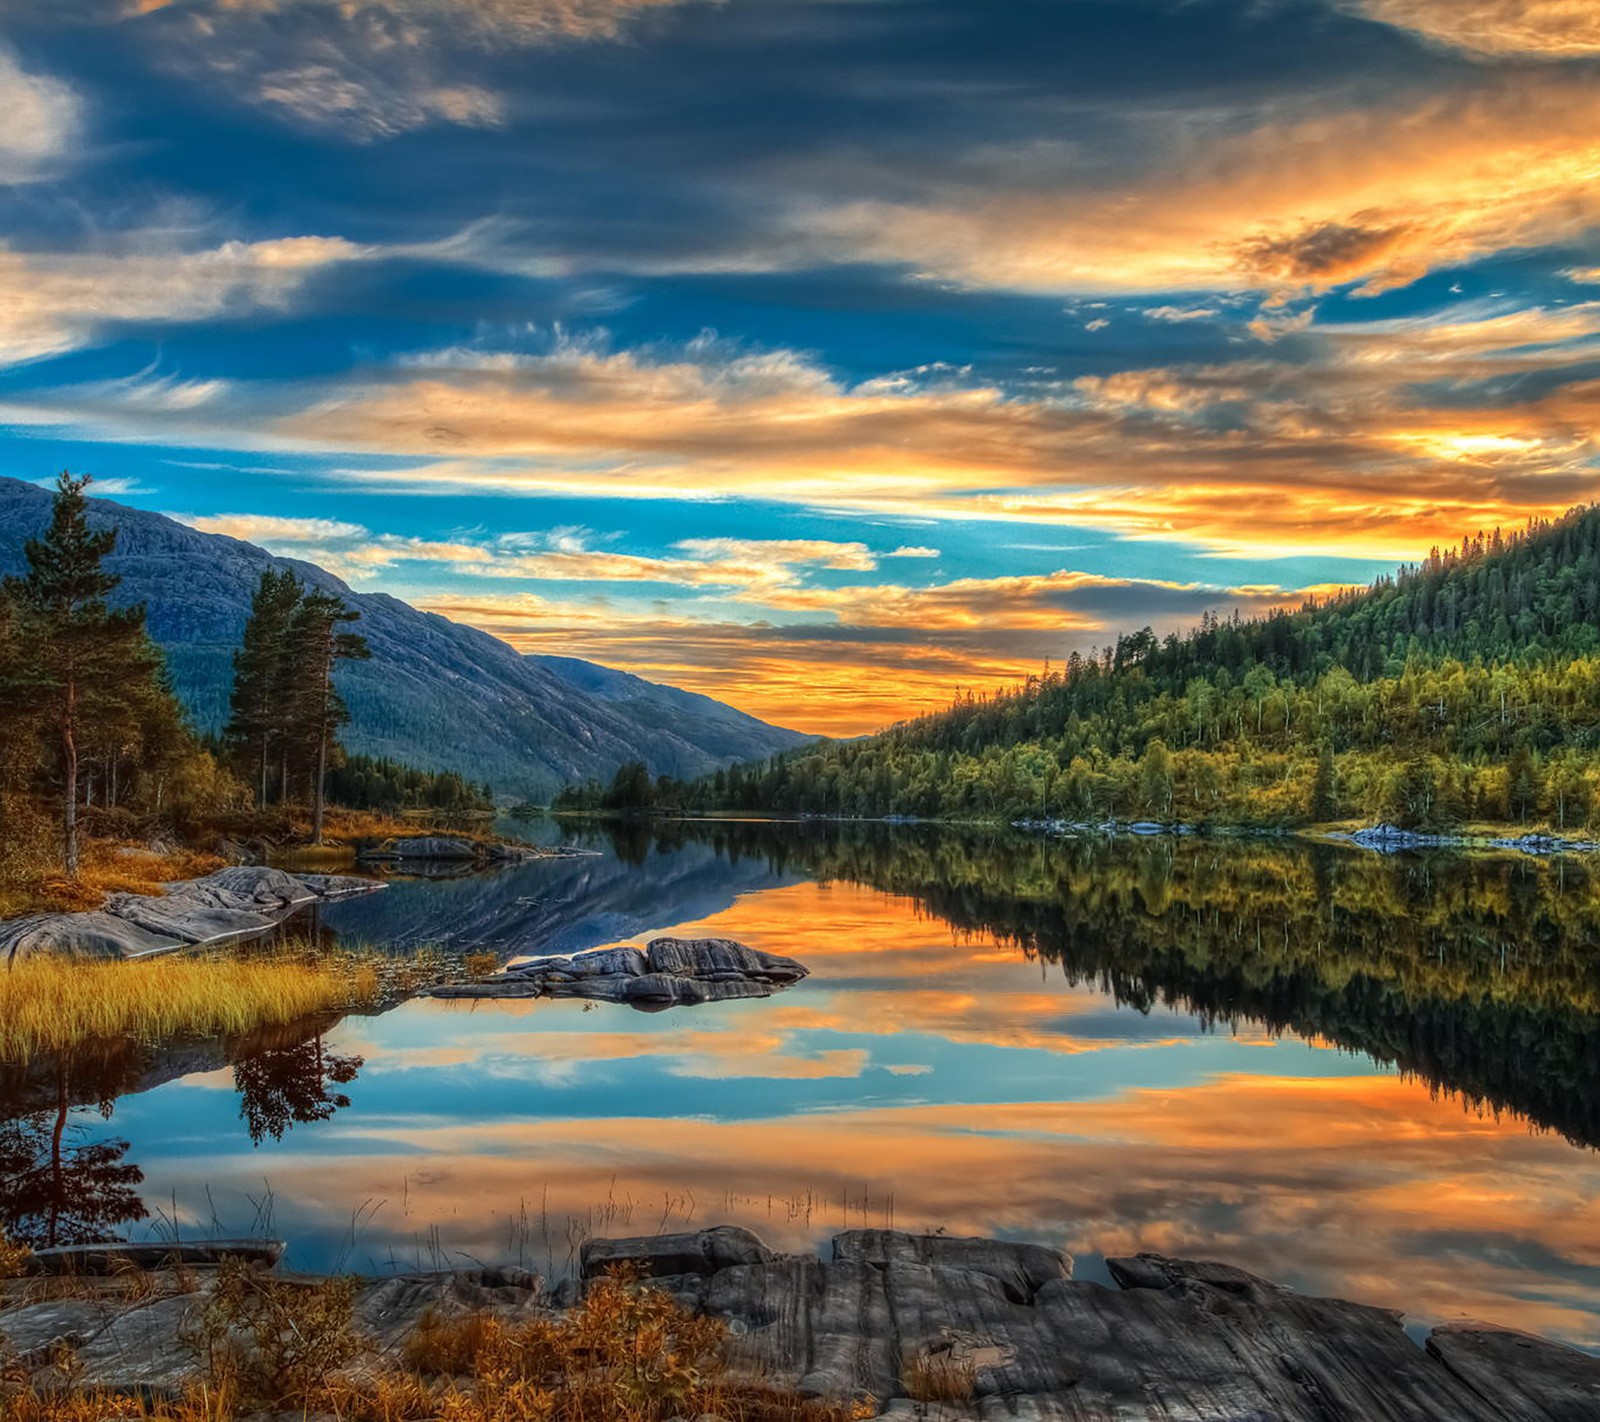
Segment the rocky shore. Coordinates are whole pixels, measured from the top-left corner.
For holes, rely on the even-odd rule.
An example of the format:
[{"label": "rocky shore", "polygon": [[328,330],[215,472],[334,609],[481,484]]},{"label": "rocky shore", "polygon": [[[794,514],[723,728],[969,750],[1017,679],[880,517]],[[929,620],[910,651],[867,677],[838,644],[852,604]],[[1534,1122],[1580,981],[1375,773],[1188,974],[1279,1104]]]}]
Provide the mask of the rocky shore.
[{"label": "rocky shore", "polygon": [[[1600,1360],[1562,1345],[1491,1325],[1461,1324],[1436,1329],[1419,1348],[1390,1309],[1302,1296],[1225,1264],[1144,1254],[1107,1261],[1115,1287],[1074,1279],[1069,1257],[1040,1245],[862,1229],[837,1236],[824,1256],[776,1254],[746,1230],[718,1227],[691,1234],[589,1242],[581,1254],[581,1276],[552,1288],[527,1271],[490,1269],[363,1281],[353,1314],[371,1368],[395,1357],[425,1314],[447,1318],[483,1311],[513,1321],[571,1307],[591,1280],[616,1264],[629,1263],[691,1310],[728,1321],[734,1366],[803,1397],[871,1399],[870,1411],[907,1422],[914,1418],[1114,1422],[1575,1422],[1600,1416]],[[190,1324],[205,1305],[209,1246],[186,1292],[131,1296],[116,1275],[100,1289],[82,1280],[70,1297],[40,1297],[36,1281],[15,1281],[0,1300],[0,1327],[13,1368],[38,1368],[70,1349],[76,1386],[158,1397],[175,1395],[202,1375]]]},{"label": "rocky shore", "polygon": [[431,990],[431,996],[443,998],[492,998],[573,997],[627,1004],[644,1011],[744,998],[763,998],[808,976],[808,970],[794,959],[762,952],[728,939],[680,939],[663,937],[651,941],[644,950],[626,945],[598,949],[568,957],[542,957],[508,967],[502,972],[467,982],[444,985]]},{"label": "rocky shore", "polygon": [[188,947],[209,945],[268,934],[299,910],[316,903],[383,888],[382,882],[351,876],[287,872],[262,866],[232,866],[202,877],[166,884],[162,896],[122,893],[108,895],[102,909],[87,912],[39,914],[0,922],[0,964],[11,964],[37,954],[104,959],[132,959]]}]

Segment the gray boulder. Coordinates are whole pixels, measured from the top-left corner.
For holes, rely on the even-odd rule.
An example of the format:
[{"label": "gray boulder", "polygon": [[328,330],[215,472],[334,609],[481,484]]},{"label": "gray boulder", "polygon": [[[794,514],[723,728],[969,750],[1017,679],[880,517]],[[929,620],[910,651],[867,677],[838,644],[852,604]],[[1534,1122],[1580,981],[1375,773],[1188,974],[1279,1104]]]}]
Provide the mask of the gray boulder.
[{"label": "gray boulder", "polygon": [[475,861],[485,856],[480,847],[471,841],[461,837],[421,835],[391,838],[376,846],[364,851],[357,857],[368,860],[400,860]]},{"label": "gray boulder", "polygon": [[734,976],[776,983],[793,983],[807,976],[809,971],[793,959],[767,954],[728,939],[691,939],[657,938],[648,945],[647,954],[650,972],[692,978],[714,979],[720,976]]},{"label": "gray boulder", "polygon": [[40,914],[0,923],[0,963],[8,966],[40,953],[86,959],[128,959],[166,951],[183,946],[187,940],[155,931],[108,912]]},{"label": "gray boulder", "polygon": [[307,873],[298,873],[292,876],[317,899],[330,899],[374,892],[387,887],[382,881],[356,876]]},{"label": "gray boulder", "polygon": [[749,1230],[731,1226],[719,1226],[701,1231],[619,1239],[593,1239],[585,1242],[580,1253],[580,1273],[587,1280],[598,1276],[614,1265],[626,1263],[638,1266],[648,1278],[684,1275],[707,1275],[738,1266],[769,1263],[779,1257]]},{"label": "gray boulder", "polygon": [[169,899],[180,897],[208,906],[235,910],[281,912],[298,905],[315,901],[318,895],[301,880],[281,870],[264,866],[231,866],[199,878],[165,885]]},{"label": "gray boulder", "polygon": [[763,997],[806,977],[809,971],[794,959],[764,953],[728,939],[659,939],[652,941],[644,952],[630,945],[619,945],[565,957],[545,957],[514,965],[501,974],[435,988],[432,995],[443,998],[573,997],[630,1004],[643,1012],[717,1001]]},{"label": "gray boulder", "polygon": [[108,895],[105,906],[106,913],[136,925],[151,933],[194,944],[262,933],[274,926],[276,919],[261,912],[217,906],[183,894],[170,894],[165,897],[149,897],[126,893]]},{"label": "gray boulder", "polygon": [[1046,1284],[1072,1278],[1071,1258],[1061,1252],[1030,1243],[938,1235],[913,1235],[894,1230],[871,1229],[849,1231],[834,1238],[833,1257],[836,1262],[862,1263],[881,1268],[905,1264],[969,1271],[999,1280],[1008,1298],[1019,1303],[1030,1303]]}]

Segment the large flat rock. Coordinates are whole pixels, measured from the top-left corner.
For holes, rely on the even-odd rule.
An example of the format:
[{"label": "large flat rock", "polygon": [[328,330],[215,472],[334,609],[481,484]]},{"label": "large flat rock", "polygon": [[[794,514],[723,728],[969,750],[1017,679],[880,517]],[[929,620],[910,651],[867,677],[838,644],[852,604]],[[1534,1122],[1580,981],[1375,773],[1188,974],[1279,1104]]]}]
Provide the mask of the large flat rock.
[{"label": "large flat rock", "polygon": [[[588,1242],[581,1253],[582,1280],[550,1296],[534,1274],[496,1269],[373,1280],[358,1294],[354,1320],[378,1359],[393,1356],[421,1318],[484,1311],[511,1319],[531,1317],[567,1300],[611,1266],[629,1262],[688,1306],[729,1321],[733,1364],[767,1384],[830,1400],[868,1397],[893,1422],[1413,1422],[1591,1422],[1600,1417],[1600,1360],[1555,1343],[1484,1324],[1436,1329],[1425,1350],[1412,1343],[1393,1310],[1300,1295],[1226,1264],[1144,1255],[1109,1262],[1119,1288],[1072,1279],[1066,1255],[1034,1245],[878,1230],[851,1231],[836,1238],[830,1257],[776,1254],[747,1230],[723,1227],[679,1234]],[[42,1368],[60,1345],[75,1349],[77,1386],[159,1397],[176,1393],[199,1375],[199,1362],[183,1339],[204,1293],[138,1301],[112,1296],[20,1303],[0,1310],[0,1333],[24,1367]]]},{"label": "large flat rock", "polygon": [[106,912],[44,914],[0,922],[0,965],[8,965],[41,954],[90,959],[114,959],[133,958],[181,947],[186,941],[170,934],[153,931],[123,917]]},{"label": "large flat rock", "polygon": [[263,866],[232,866],[200,878],[169,883],[163,894],[150,896],[128,893],[109,894],[102,911],[44,914],[0,922],[0,967],[40,954],[99,959],[127,959],[197,945],[265,934],[299,908],[314,902],[382,888],[381,882],[349,876],[295,875]]}]

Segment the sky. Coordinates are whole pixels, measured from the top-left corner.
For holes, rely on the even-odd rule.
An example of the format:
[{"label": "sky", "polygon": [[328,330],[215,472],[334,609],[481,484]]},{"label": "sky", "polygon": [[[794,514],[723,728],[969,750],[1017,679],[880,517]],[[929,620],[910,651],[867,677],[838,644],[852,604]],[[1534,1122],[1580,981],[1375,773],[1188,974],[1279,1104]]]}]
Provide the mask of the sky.
[{"label": "sky", "polygon": [[581,656],[706,693],[800,730],[853,735],[947,703],[958,689],[992,690],[1142,625],[1182,630],[1208,608],[1258,610],[1374,575],[1467,533],[1555,514],[1595,498],[1600,349],[1600,0],[0,0],[0,473],[45,480],[63,466],[96,475],[100,493],[328,566],[361,591],[386,591],[539,652]]}]

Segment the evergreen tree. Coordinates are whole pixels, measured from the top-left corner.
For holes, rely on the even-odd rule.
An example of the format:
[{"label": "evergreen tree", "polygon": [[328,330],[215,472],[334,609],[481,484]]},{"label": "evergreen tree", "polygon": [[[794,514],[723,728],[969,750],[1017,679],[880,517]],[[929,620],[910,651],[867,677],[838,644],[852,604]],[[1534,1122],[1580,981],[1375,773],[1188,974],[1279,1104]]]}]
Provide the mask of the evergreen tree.
[{"label": "evergreen tree", "polygon": [[[265,570],[255,592],[242,643],[234,655],[234,684],[230,702],[230,718],[224,733],[238,753],[256,788],[257,807],[264,807],[268,800],[269,770],[274,752],[283,746],[291,712],[288,679],[290,660],[289,629],[305,590],[291,571]],[[279,791],[287,794],[286,784]]]},{"label": "evergreen tree", "polygon": [[1324,741],[1319,750],[1317,765],[1308,814],[1313,822],[1326,822],[1337,818],[1336,765],[1330,743]]},{"label": "evergreen tree", "polygon": [[163,695],[154,680],[161,662],[146,638],[143,606],[112,611],[104,600],[121,580],[103,569],[103,561],[115,546],[115,530],[91,531],[84,489],[91,479],[63,472],[58,479],[50,526],[42,539],[30,539],[24,547],[29,569],[24,578],[8,580],[8,595],[16,604],[19,641],[27,653],[21,679],[45,706],[59,774],[63,865],[69,878],[79,876],[79,818],[81,760],[85,743],[96,727],[127,716],[140,700]]},{"label": "evergreen tree", "polygon": [[304,594],[295,607],[288,630],[289,663],[288,740],[294,756],[306,767],[311,787],[313,813],[312,842],[322,843],[328,765],[338,728],[349,720],[348,712],[332,681],[333,668],[338,661],[371,657],[364,637],[338,629],[361,616],[335,596],[318,590]]}]

